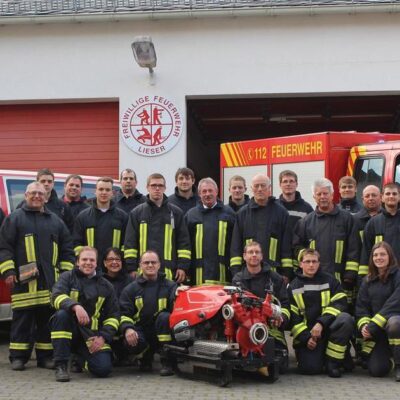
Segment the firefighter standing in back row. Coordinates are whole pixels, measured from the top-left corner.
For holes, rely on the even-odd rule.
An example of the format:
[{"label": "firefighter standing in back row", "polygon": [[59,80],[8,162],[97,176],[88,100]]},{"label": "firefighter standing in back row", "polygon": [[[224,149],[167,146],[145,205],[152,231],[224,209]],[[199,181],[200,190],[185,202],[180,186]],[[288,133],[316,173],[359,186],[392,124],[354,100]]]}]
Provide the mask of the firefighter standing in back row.
[{"label": "firefighter standing in back row", "polygon": [[161,263],[161,271],[165,272],[167,279],[171,280],[175,279],[178,283],[183,282],[186,278],[186,274],[189,268],[191,256],[189,234],[183,218],[183,213],[180,208],[170,203],[164,193],[166,189],[165,179],[160,173],[154,173],[149,176],[147,180],[147,186],[148,194],[146,202],[136,207],[130,214],[126,230],[124,255],[128,272],[134,277],[137,274],[139,257],[148,249],[156,250],[159,255]]},{"label": "firefighter standing in back row", "polygon": [[217,197],[218,193],[218,187],[215,181],[211,178],[204,178],[199,182],[198,191],[201,201],[197,206],[189,210],[185,216],[185,221],[188,227],[192,245],[192,259],[190,272],[192,284],[196,285],[207,284],[224,284],[230,280],[226,273],[229,272],[229,262],[231,237],[235,219],[235,213],[229,206],[225,206]]},{"label": "firefighter standing in back row", "polygon": [[[36,339],[36,346],[37,366],[43,368],[53,368],[52,349],[48,324],[52,311],[50,304],[50,291],[62,270],[68,270],[73,268],[74,256],[71,237],[67,228],[61,219],[46,209],[45,204],[45,190],[42,184],[34,182],[27,186],[24,204],[5,219],[0,232],[0,271],[8,287],[12,289],[11,302],[13,313],[10,336],[10,362],[13,370],[24,370],[31,354],[33,343]],[[21,283],[20,269],[29,267],[29,263],[34,270],[35,263],[39,274],[27,283]],[[34,323],[36,327],[36,338],[32,337]]]}]

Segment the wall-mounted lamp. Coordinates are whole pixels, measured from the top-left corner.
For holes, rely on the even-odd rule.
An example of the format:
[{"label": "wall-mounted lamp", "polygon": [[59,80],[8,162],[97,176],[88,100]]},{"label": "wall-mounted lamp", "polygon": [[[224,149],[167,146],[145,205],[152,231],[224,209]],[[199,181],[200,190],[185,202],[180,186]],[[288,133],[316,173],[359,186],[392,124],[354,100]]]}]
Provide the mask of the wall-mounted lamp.
[{"label": "wall-mounted lamp", "polygon": [[154,45],[150,36],[139,36],[134,38],[132,45],[131,45],[135,60],[139,66],[144,68],[148,68],[151,76],[154,71],[152,69],[156,67],[157,59],[155,50]]}]

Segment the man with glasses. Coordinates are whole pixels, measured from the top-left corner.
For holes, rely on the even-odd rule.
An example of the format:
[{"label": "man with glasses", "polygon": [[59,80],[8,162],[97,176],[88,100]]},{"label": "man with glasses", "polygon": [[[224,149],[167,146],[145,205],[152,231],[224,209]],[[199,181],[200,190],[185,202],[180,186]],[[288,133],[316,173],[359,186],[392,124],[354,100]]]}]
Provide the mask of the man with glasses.
[{"label": "man with glasses", "polygon": [[291,246],[291,233],[288,227],[289,216],[287,211],[281,206],[280,206],[275,198],[271,196],[271,185],[270,180],[266,175],[258,174],[252,178],[251,187],[253,193],[253,197],[248,204],[243,207],[238,211],[232,237],[231,254],[231,259],[230,263],[233,275],[241,269],[243,261],[242,257],[244,246],[250,241],[256,241],[260,243],[264,257],[263,260],[269,264],[273,270],[277,270],[288,282],[293,273]]},{"label": "man with glasses", "polygon": [[121,321],[120,328],[126,343],[127,351],[131,354],[142,354],[140,361],[140,369],[144,372],[151,372],[154,352],[160,352],[161,369],[159,375],[164,376],[174,375],[172,369],[162,351],[163,346],[172,340],[169,324],[169,319],[173,306],[177,287],[176,283],[166,278],[164,273],[160,272],[160,259],[155,251],[147,250],[142,254],[139,262],[141,273],[134,282],[128,285],[123,291],[120,298]]},{"label": "man with glasses", "polygon": [[[113,178],[105,177],[97,179],[95,193],[96,197],[89,208],[82,211],[76,218],[73,235],[74,249],[77,255],[83,246],[88,246],[96,248],[99,254],[99,260],[103,260],[105,250],[110,247],[122,248],[128,216],[125,212],[116,207],[115,203],[112,199],[113,195]],[[100,272],[102,268],[99,264],[96,271]]]},{"label": "man with glasses", "polygon": [[303,374],[319,374],[323,371],[324,365],[328,376],[336,378],[341,377],[341,371],[347,347],[354,330],[354,320],[347,312],[347,300],[339,282],[331,275],[320,270],[319,252],[309,248],[303,250],[300,255],[300,268],[295,278],[288,287],[291,316],[291,331],[299,372]]},{"label": "man with glasses", "polygon": [[0,271],[2,276],[11,292],[11,302],[13,313],[10,335],[10,357],[12,370],[23,371],[30,357],[35,342],[37,366],[41,368],[53,368],[52,349],[48,324],[52,311],[50,303],[50,292],[60,273],[73,268],[74,258],[70,234],[62,220],[46,208],[46,191],[43,185],[37,182],[33,182],[27,186],[24,204],[6,218],[0,231]]},{"label": "man with glasses", "polygon": [[147,179],[147,187],[148,193],[146,202],[138,206],[130,213],[125,237],[125,248],[124,254],[128,272],[130,272],[133,277],[137,274],[139,257],[148,249],[154,249],[160,257],[161,265],[161,271],[165,272],[167,279],[175,280],[179,283],[183,282],[186,278],[186,274],[189,268],[191,256],[189,234],[183,218],[183,213],[180,208],[173,204],[170,204],[166,195],[164,194],[166,189],[165,179],[160,173],[153,173]]},{"label": "man with glasses", "polygon": [[288,365],[288,353],[284,330],[289,327],[290,313],[290,309],[286,285],[282,277],[277,273],[271,270],[270,266],[262,261],[263,257],[261,246],[258,242],[252,241],[245,246],[243,255],[246,265],[244,269],[233,277],[232,284],[250,292],[254,294],[260,298],[264,299],[268,293],[272,294],[274,298],[278,300],[282,310],[282,318],[274,321],[270,327],[269,333],[275,338],[275,344],[280,362],[280,373],[286,372]]},{"label": "man with glasses", "polygon": [[141,193],[140,193],[136,187],[137,185],[137,180],[136,173],[132,169],[128,168],[122,171],[120,175],[120,179],[121,187],[117,192],[115,196],[116,206],[124,211],[128,214],[137,206],[145,202],[145,196]]}]

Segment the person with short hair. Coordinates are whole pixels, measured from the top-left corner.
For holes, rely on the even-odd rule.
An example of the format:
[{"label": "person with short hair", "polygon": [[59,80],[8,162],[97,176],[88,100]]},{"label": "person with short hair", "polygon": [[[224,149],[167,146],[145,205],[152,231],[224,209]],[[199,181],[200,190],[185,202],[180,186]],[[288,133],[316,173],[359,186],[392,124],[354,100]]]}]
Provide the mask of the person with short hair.
[{"label": "person with short hair", "polygon": [[363,339],[362,350],[370,375],[379,377],[387,375],[392,369],[392,360],[394,361],[395,373],[395,380],[400,382],[400,270],[391,246],[386,242],[378,242],[372,248],[368,268],[368,275],[364,278],[359,291],[356,306],[357,327]]},{"label": "person with short hair", "polygon": [[280,373],[286,372],[288,365],[288,353],[287,344],[284,333],[285,329],[289,328],[290,316],[290,306],[285,281],[279,274],[271,270],[270,266],[266,263],[262,261],[263,257],[261,246],[258,242],[250,241],[244,248],[243,260],[245,260],[246,266],[232,278],[232,285],[239,287],[252,293],[260,298],[264,299],[268,293],[278,300],[282,311],[282,318],[273,322],[269,329],[269,334],[274,337],[276,349],[279,349],[278,355],[280,359]]},{"label": "person with short hair", "polygon": [[192,208],[198,204],[199,198],[195,185],[195,176],[193,170],[184,166],[183,168],[179,168],[176,172],[175,177],[176,186],[173,194],[171,194],[168,198],[169,203],[178,206],[182,211],[184,215]]},{"label": "person with short hair", "polygon": [[83,181],[81,175],[71,174],[66,179],[64,185],[64,195],[60,198],[63,202],[69,205],[74,220],[81,211],[87,208],[89,208],[89,204],[86,203],[87,200],[85,196],[82,196]]},{"label": "person with short hair", "polygon": [[398,205],[400,198],[400,191],[399,186],[395,183],[389,183],[384,185],[382,192],[382,201],[384,205],[381,213],[380,213],[369,220],[364,229],[363,244],[360,261],[363,271],[365,272],[373,245],[378,242],[383,241],[387,242],[392,248],[397,259],[400,259],[400,243],[399,239],[400,225],[400,212]]},{"label": "person with short hair", "polygon": [[230,281],[229,269],[231,237],[235,219],[235,212],[228,206],[223,204],[218,198],[218,187],[215,181],[211,177],[201,179],[198,185],[198,192],[200,196],[200,201],[197,206],[189,210],[185,216],[185,222],[188,228],[189,233],[192,245],[191,255],[192,255],[190,271],[191,281],[192,285],[213,284],[225,284]]},{"label": "person with short hair", "polygon": [[299,372],[305,374],[318,374],[323,371],[324,365],[328,376],[336,378],[341,377],[341,371],[347,347],[353,334],[354,326],[353,318],[347,312],[347,297],[338,281],[332,275],[320,270],[320,256],[318,250],[307,248],[302,251],[299,258],[300,268],[295,277],[288,287],[290,303],[293,344],[295,351]]},{"label": "person with short hair", "polygon": [[165,178],[160,173],[153,173],[147,179],[147,187],[148,193],[146,202],[138,206],[130,213],[126,231],[125,240],[124,253],[127,269],[131,276],[135,277],[139,266],[138,262],[141,255],[148,249],[154,249],[160,257],[161,265],[161,272],[165,272],[167,279],[171,280],[176,279],[178,283],[183,282],[189,269],[191,256],[189,235],[184,220],[182,210],[174,204],[170,204],[168,199],[164,194],[166,189]]},{"label": "person with short hair", "polygon": [[152,250],[146,250],[141,256],[139,262],[141,273],[136,280],[127,286],[123,291],[120,298],[121,319],[120,330],[125,339],[126,349],[130,354],[144,354],[140,360],[140,369],[144,372],[151,372],[154,352],[160,353],[161,368],[160,375],[165,376],[173,375],[172,367],[164,355],[162,347],[172,341],[169,318],[172,311],[177,287],[176,283],[166,278],[165,274],[160,271],[161,264],[158,254]]},{"label": "person with short hair", "polygon": [[293,238],[293,246],[295,255],[297,259],[303,248],[310,247],[316,249],[320,254],[320,267],[323,272],[326,272],[333,276],[341,282],[348,296],[349,303],[353,301],[353,290],[357,281],[359,256],[357,234],[355,230],[353,219],[351,214],[339,208],[333,201],[334,190],[332,182],[328,179],[323,178],[315,180],[312,188],[313,196],[317,206],[315,210],[304,218],[298,221],[295,227]]},{"label": "person with short hair", "polygon": [[129,168],[123,169],[120,174],[120,180],[121,188],[116,192],[115,197],[116,207],[120,208],[129,215],[130,211],[131,211],[140,204],[144,203],[146,200],[145,196],[137,190],[137,177],[135,171]]},{"label": "person with short hair", "polygon": [[10,358],[12,370],[23,371],[35,344],[37,365],[42,368],[55,368],[52,359],[53,354],[48,323],[53,312],[50,303],[50,296],[52,288],[60,273],[73,268],[74,258],[71,236],[66,226],[58,216],[48,210],[45,201],[47,192],[42,184],[34,181],[27,186],[23,205],[6,217],[0,231],[0,273],[11,293],[11,306],[13,311],[10,335]]},{"label": "person with short hair", "polygon": [[269,178],[265,175],[261,174],[257,174],[252,179],[251,187],[254,195],[248,204],[241,208],[237,214],[232,236],[231,255],[230,267],[233,275],[238,272],[242,268],[243,260],[243,250],[246,243],[251,240],[255,240],[261,244],[264,260],[270,265],[273,270],[277,270],[288,282],[293,274],[292,254],[291,247],[291,233],[288,227],[289,216],[287,211],[283,208],[271,194],[271,183]]},{"label": "person with short hair", "polygon": [[358,201],[356,196],[357,188],[357,183],[355,179],[351,176],[344,176],[340,178],[338,185],[340,196],[340,201],[338,205],[341,209],[348,211],[352,214],[354,214],[360,211],[362,207]]},{"label": "person with short hair", "polygon": [[[96,181],[95,199],[90,207],[82,211],[76,218],[73,235],[74,248],[77,255],[83,246],[88,246],[96,248],[99,254],[99,259],[103,260],[105,250],[110,247],[122,248],[128,216],[125,212],[116,207],[115,201],[112,199],[113,195],[113,179],[109,177],[101,177]],[[102,266],[98,264],[98,273],[102,272]]]},{"label": "person with short hair", "polygon": [[237,212],[245,205],[249,203],[250,199],[249,195],[245,193],[247,189],[245,180],[242,176],[238,175],[233,175],[229,180],[229,193],[230,193],[228,205],[233,209],[233,211]]},{"label": "person with short hair", "polygon": [[72,270],[62,274],[52,290],[52,302],[57,310],[52,319],[51,337],[54,349],[55,371],[56,381],[63,382],[69,381],[68,364],[72,351],[77,355],[81,365],[86,361],[88,370],[97,377],[106,377],[111,373],[112,363],[111,343],[119,327],[119,315],[118,302],[112,285],[103,277],[96,273],[98,254],[96,248],[85,246],[80,249],[77,258],[76,267]]}]

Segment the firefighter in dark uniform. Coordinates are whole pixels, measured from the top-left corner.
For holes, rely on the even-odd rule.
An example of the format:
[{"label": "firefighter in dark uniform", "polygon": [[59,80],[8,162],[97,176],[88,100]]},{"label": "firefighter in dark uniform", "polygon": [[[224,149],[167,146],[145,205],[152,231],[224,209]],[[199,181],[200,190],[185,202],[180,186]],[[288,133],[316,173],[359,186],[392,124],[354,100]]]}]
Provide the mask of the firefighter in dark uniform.
[{"label": "firefighter in dark uniform", "polygon": [[188,227],[192,245],[192,259],[190,273],[192,284],[196,285],[207,284],[224,284],[232,279],[227,275],[229,268],[231,235],[235,220],[235,213],[229,206],[225,206],[221,201],[217,199],[218,191],[218,187],[215,181],[210,178],[204,178],[199,182],[198,191],[201,201],[196,207],[189,210],[185,217],[185,221]]},{"label": "firefighter in dark uniform", "polygon": [[339,282],[331,275],[320,270],[319,253],[313,249],[304,249],[300,256],[300,268],[294,280],[290,283],[288,288],[291,314],[291,331],[293,338],[293,346],[295,350],[299,372],[306,374],[317,374],[322,372],[324,365],[329,376],[334,377],[340,377],[346,350],[354,329],[354,320],[347,312],[347,296],[343,291]]},{"label": "firefighter in dark uniform", "polygon": [[81,196],[83,181],[81,175],[71,174],[66,179],[64,185],[64,195],[60,198],[63,202],[69,205],[74,220],[81,211],[90,207],[86,200],[87,200],[85,196]]},{"label": "firefighter in dark uniform", "polygon": [[169,203],[168,198],[164,195],[165,189],[165,178],[160,174],[156,173],[149,176],[147,180],[147,186],[148,194],[146,202],[138,206],[130,213],[125,238],[125,249],[124,254],[128,272],[135,277],[138,267],[138,261],[141,255],[148,249],[153,249],[159,254],[161,263],[161,271],[165,273],[167,278],[171,280],[175,278],[178,283],[183,282],[186,278],[186,273],[189,269],[191,256],[189,234],[183,218],[183,212],[176,206]]},{"label": "firefighter in dark uniform", "polygon": [[184,215],[192,208],[198,204],[199,198],[195,185],[195,178],[193,170],[189,168],[184,167],[178,169],[175,175],[176,186],[173,194],[171,194],[168,198],[169,203],[175,205],[181,209]]},{"label": "firefighter in dark uniform", "polygon": [[72,350],[80,357],[87,362],[87,368],[94,375],[100,377],[108,376],[111,372],[112,364],[111,342],[119,327],[119,313],[118,302],[112,285],[100,275],[96,274],[97,260],[97,250],[91,247],[83,247],[78,255],[76,268],[61,275],[59,280],[53,288],[52,301],[57,311],[51,320],[52,324],[51,337],[54,349],[54,358],[56,366],[56,380],[60,382],[70,381],[67,366]]},{"label": "firefighter in dark uniform", "polygon": [[290,306],[285,282],[279,274],[271,270],[269,265],[262,262],[263,256],[260,243],[252,241],[245,246],[243,257],[246,263],[246,267],[240,272],[233,277],[232,284],[250,292],[254,294],[260,298],[264,299],[269,292],[278,301],[282,311],[282,319],[278,321],[274,321],[274,325],[269,328],[269,332],[275,339],[275,345],[280,351],[281,364],[280,369],[280,373],[286,372],[288,364],[288,352],[287,345],[284,333],[285,329],[289,328],[290,314]]},{"label": "firefighter in dark uniform", "polygon": [[362,205],[358,201],[356,196],[357,188],[357,183],[355,179],[351,176],[344,176],[339,179],[338,185],[340,196],[340,203],[338,204],[339,208],[347,211],[354,215],[362,209]]},{"label": "firefighter in dark uniform", "polygon": [[233,210],[233,211],[237,212],[244,206],[249,203],[250,199],[249,195],[245,194],[247,189],[245,180],[242,176],[238,175],[233,175],[229,180],[229,184],[228,189],[230,194],[229,197],[228,204]]},{"label": "firefighter in dark uniform", "polygon": [[287,282],[293,274],[292,256],[291,251],[291,233],[288,227],[289,216],[287,211],[283,207],[279,205],[275,198],[271,196],[271,184],[269,178],[261,173],[252,178],[252,189],[254,196],[247,205],[241,208],[238,212],[232,236],[231,255],[230,265],[232,270],[233,275],[241,269],[243,262],[242,258],[244,246],[250,241],[255,240],[261,244],[264,259],[271,267],[282,275]]},{"label": "firefighter in dark uniform", "polygon": [[141,273],[134,282],[130,284],[123,290],[120,299],[121,320],[120,329],[125,339],[128,352],[142,356],[140,367],[143,372],[152,371],[152,361],[154,352],[160,352],[161,369],[160,376],[166,376],[174,374],[162,350],[163,345],[170,343],[172,339],[169,324],[169,317],[173,307],[177,286],[175,282],[166,279],[165,274],[160,272],[160,260],[156,252],[149,250],[143,253],[140,260]]},{"label": "firefighter in dark uniform", "polygon": [[137,180],[136,173],[132,169],[128,168],[122,171],[120,175],[120,179],[121,187],[116,193],[115,198],[116,206],[128,214],[137,206],[145,202],[146,200],[145,196],[137,190],[136,186],[137,184]]},{"label": "firefighter in dark uniform", "polygon": [[[364,238],[364,230],[366,225],[371,218],[378,214],[382,212],[381,204],[382,204],[380,191],[378,187],[374,185],[369,185],[364,188],[362,195],[363,206],[361,210],[355,214],[353,216],[356,232],[358,233],[359,247],[359,253],[361,258],[362,247]],[[360,284],[362,279],[368,274],[368,265],[360,263],[358,271],[358,280]]]},{"label": "firefighter in dark uniform", "polygon": [[363,267],[363,271],[365,272],[373,245],[381,241],[385,241],[392,247],[394,254],[397,259],[400,259],[400,242],[399,238],[400,216],[400,210],[398,206],[400,198],[400,193],[399,186],[393,182],[388,184],[384,185],[382,192],[382,202],[384,203],[384,207],[381,213],[370,219],[370,221],[365,225],[364,234],[363,247],[362,249],[360,263]]},{"label": "firefighter in dark uniform", "polygon": [[371,252],[368,275],[364,278],[359,291],[356,306],[357,327],[363,338],[362,350],[367,362],[369,373],[373,376],[385,376],[392,370],[392,358],[395,365],[395,380],[400,382],[400,270],[390,245],[385,242],[379,242],[374,245]]},{"label": "firefighter in dark uniform", "polygon": [[[96,248],[99,254],[99,260],[104,259],[104,251],[109,247],[116,247],[122,249],[127,221],[128,217],[126,213],[117,207],[112,199],[113,194],[112,190],[113,184],[113,180],[107,177],[103,177],[98,179],[95,192],[96,198],[91,207],[81,212],[76,219],[73,236],[74,248],[76,255],[83,246],[90,246]],[[101,272],[102,266],[98,265],[98,272]]]},{"label": "firefighter in dark uniform", "polygon": [[[35,182],[27,186],[24,204],[5,219],[0,232],[0,268],[1,274],[7,285],[12,290],[11,303],[13,314],[10,335],[10,359],[13,370],[23,370],[31,354],[33,343],[36,341],[37,366],[44,368],[50,368],[54,366],[52,360],[53,349],[51,344],[48,321],[52,313],[50,305],[50,292],[61,271],[73,268],[74,256],[70,234],[64,223],[54,214],[48,211],[45,205],[45,190],[42,184]],[[34,326],[37,331],[33,338]],[[38,275],[34,273],[37,267]]]},{"label": "firefighter in dark uniform", "polygon": [[340,209],[333,202],[333,187],[332,182],[327,179],[323,178],[315,181],[313,187],[313,193],[317,206],[316,210],[309,214],[303,219],[299,220],[296,225],[293,237],[293,245],[296,258],[297,258],[302,249],[309,247],[317,250],[321,255],[321,270],[330,274],[342,283],[344,289],[348,297],[349,305],[353,302],[354,293],[353,292],[357,281],[358,269],[358,242],[352,216],[350,213]]}]

